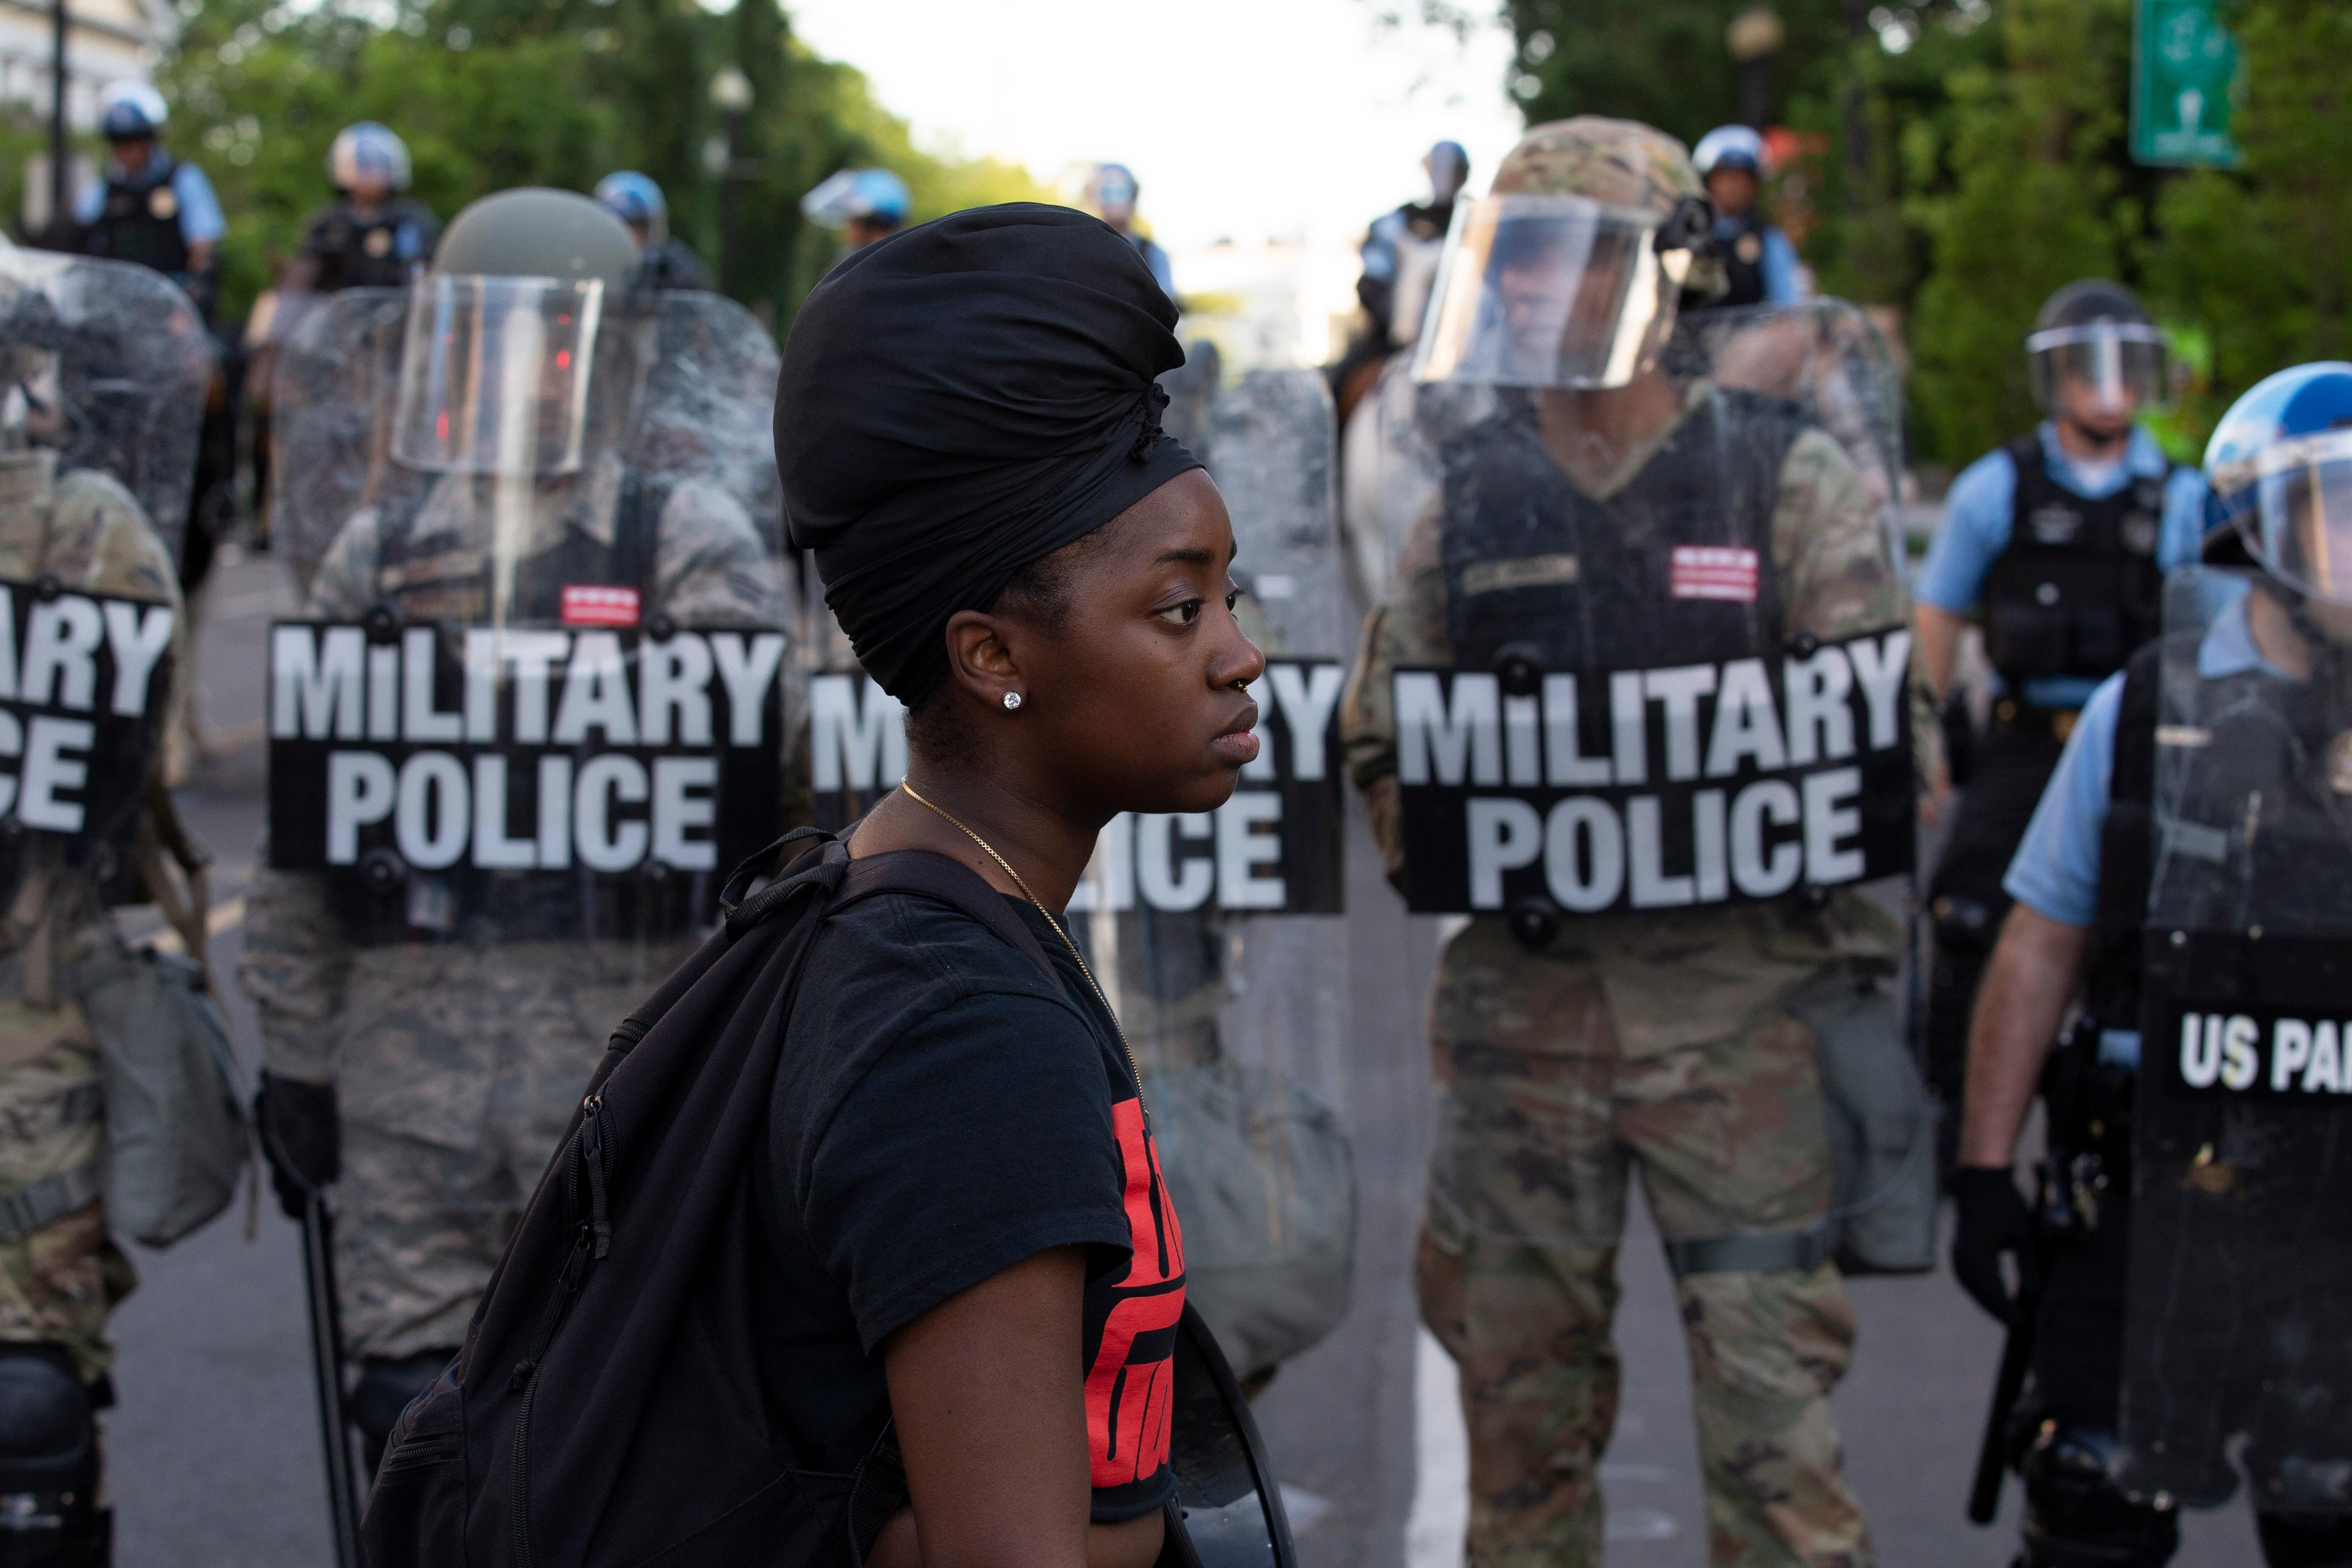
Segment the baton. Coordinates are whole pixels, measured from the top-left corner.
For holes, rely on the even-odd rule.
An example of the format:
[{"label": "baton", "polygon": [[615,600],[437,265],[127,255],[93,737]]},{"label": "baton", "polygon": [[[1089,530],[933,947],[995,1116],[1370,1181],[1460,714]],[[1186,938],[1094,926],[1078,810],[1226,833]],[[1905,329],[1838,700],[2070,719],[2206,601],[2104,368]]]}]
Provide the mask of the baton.
[{"label": "baton", "polygon": [[2011,1415],[2021,1393],[2033,1353],[2040,1308],[2039,1291],[2030,1294],[2021,1290],[2014,1302],[2015,1317],[2007,1336],[1972,1480],[1967,1515],[1977,1526],[1990,1525],[1996,1517],[2006,1468],[2006,1436]]},{"label": "baton", "polygon": [[359,1568],[359,1514],[342,1388],[342,1355],[331,1249],[331,1219],[321,1194],[308,1194],[300,1223],[314,1372],[323,1443],[329,1512],[338,1568]]}]

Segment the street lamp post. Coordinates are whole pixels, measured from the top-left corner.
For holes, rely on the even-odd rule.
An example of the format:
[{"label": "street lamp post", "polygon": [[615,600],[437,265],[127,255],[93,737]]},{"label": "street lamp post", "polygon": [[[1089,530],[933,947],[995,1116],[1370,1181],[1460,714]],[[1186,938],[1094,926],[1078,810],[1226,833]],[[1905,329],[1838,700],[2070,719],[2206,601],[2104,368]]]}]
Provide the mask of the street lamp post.
[{"label": "street lamp post", "polygon": [[740,67],[730,61],[712,76],[709,89],[709,100],[722,120],[724,157],[719,173],[720,258],[719,284],[721,292],[733,293],[738,277],[736,187],[739,174],[741,125],[755,99],[752,84]]},{"label": "street lamp post", "polygon": [[46,243],[58,243],[54,237],[64,233],[69,211],[69,149],[68,121],[68,79],[67,56],[69,22],[67,0],[55,0],[52,44],[52,100],[50,123],[50,208]]},{"label": "street lamp post", "polygon": [[1771,121],[1769,62],[1784,42],[1784,25],[1770,5],[1758,5],[1742,11],[1734,17],[1727,28],[1726,46],[1738,66],[1741,121],[1760,131]]}]

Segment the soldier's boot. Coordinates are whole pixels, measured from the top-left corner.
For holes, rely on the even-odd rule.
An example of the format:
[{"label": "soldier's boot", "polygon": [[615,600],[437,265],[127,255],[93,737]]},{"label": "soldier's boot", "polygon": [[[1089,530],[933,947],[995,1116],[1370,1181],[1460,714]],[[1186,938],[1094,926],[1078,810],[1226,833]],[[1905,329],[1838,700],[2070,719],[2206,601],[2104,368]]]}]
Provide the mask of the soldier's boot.
[{"label": "soldier's boot", "polygon": [[397,1359],[368,1358],[362,1362],[362,1371],[348,1405],[349,1418],[362,1435],[367,1473],[372,1479],[380,1462],[393,1428],[407,1405],[431,1386],[457,1352],[454,1350],[430,1350]]},{"label": "soldier's boot", "polygon": [[99,1506],[100,1457],[94,1403],[67,1352],[53,1343],[0,1343],[0,1568],[104,1568],[110,1557],[110,1519]]},{"label": "soldier's boot", "polygon": [[2177,1510],[2132,1501],[2115,1480],[2119,1446],[2114,1433],[2097,1429],[2053,1426],[2038,1434],[2018,1465],[2027,1493],[2022,1547],[2017,1568],[2158,1568],[2172,1558],[2179,1544]]},{"label": "soldier's boot", "polygon": [[2294,1512],[2258,1512],[2256,1522],[2264,1562],[2270,1568],[2352,1568],[2352,1518],[2345,1515]]}]

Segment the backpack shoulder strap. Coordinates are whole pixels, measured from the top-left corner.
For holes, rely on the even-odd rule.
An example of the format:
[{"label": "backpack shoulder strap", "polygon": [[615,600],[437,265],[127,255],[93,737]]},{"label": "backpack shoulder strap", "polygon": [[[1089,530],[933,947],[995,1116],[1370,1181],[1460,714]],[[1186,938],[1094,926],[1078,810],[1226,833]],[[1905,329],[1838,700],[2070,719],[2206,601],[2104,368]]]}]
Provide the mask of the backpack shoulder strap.
[{"label": "backpack shoulder strap", "polygon": [[836,911],[866,899],[891,893],[913,893],[942,902],[978,921],[1027,956],[1057,989],[1061,979],[1034,932],[1007,904],[1007,900],[970,868],[950,857],[925,850],[901,850],[852,860],[831,908]]}]

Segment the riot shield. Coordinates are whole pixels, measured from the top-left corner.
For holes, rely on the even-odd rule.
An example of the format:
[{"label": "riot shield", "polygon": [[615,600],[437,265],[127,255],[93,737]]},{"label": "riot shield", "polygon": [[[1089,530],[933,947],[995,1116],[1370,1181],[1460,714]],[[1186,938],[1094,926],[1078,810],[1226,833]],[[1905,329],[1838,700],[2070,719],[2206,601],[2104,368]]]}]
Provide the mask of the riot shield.
[{"label": "riot shield", "polygon": [[1343,453],[1339,504],[1344,548],[1362,602],[1377,605],[1388,595],[1397,557],[1414,521],[1435,503],[1443,485],[1439,454],[1444,442],[1491,415],[1496,395],[1487,387],[1414,381],[1410,354],[1391,356],[1370,394],[1360,400],[1349,416]]},{"label": "riot shield", "polygon": [[[1682,323],[1652,367],[1618,392],[1496,385],[1491,412],[1466,430],[1435,437],[1442,474],[1391,597],[1391,689],[1404,895],[1413,910],[1478,917],[1447,960],[1454,985],[1583,984],[1577,968],[1536,965],[1513,951],[1587,952],[1620,1045],[1593,1049],[1552,1040],[1561,1002],[1441,993],[1436,1007],[1503,1048],[1523,1029],[1528,1073],[1465,1069],[1442,1089],[1432,1166],[1432,1210],[1454,1227],[1558,1247],[1613,1245],[1622,1224],[1622,1179],[1599,1136],[1649,1054],[1675,1041],[1727,1073],[1721,1096],[1775,1105],[1771,1118],[1718,1127],[1705,1158],[1745,1170],[1831,1169],[1826,1186],[1773,1182],[1707,1198],[1704,1218],[1660,1217],[1684,1268],[1782,1267],[1741,1258],[1837,1257],[1852,1269],[1932,1267],[1932,1114],[1906,1041],[1892,973],[1902,944],[1890,916],[1915,851],[1908,617],[1884,475],[1899,471],[1890,368],[1851,307],[1714,312]],[[1742,905],[1817,911],[1838,938],[1809,958],[1779,950]],[[1783,1059],[1754,1020],[1773,1014],[1800,1025],[1811,1048]],[[1676,1115],[1661,1109],[1658,1137],[1689,1136]],[[1717,952],[1686,970],[1666,964],[1675,952]],[[1690,973],[1685,991],[1644,977]]]},{"label": "riot shield", "polygon": [[768,422],[776,354],[763,328],[734,304],[711,294],[632,296],[593,308],[542,280],[490,279],[469,299],[388,290],[349,290],[323,302],[297,331],[279,366],[274,529],[306,590],[305,617],[273,626],[269,655],[270,865],[321,878],[350,938],[364,944],[443,939],[562,943],[625,936],[664,944],[703,928],[728,872],[778,832],[789,691],[797,669]]},{"label": "riot shield", "polygon": [[2257,1509],[2285,1512],[2352,1512],[2352,1344],[2341,1331],[2341,1304],[2352,1296],[2352,1247],[2336,1208],[2352,1175],[2352,658],[2318,629],[2324,604],[2303,615],[2263,581],[2198,568],[2168,579],[2156,742],[2139,1080],[2135,1097],[2121,1417],[2126,1488],[2195,1506],[2224,1501],[2244,1478]]},{"label": "riot shield", "polygon": [[136,826],[184,646],[175,550],[185,514],[212,345],[183,293],[143,268],[0,248],[0,902],[14,938],[22,938],[42,911],[95,914],[96,903],[67,911],[68,889],[94,889],[130,867]]}]

